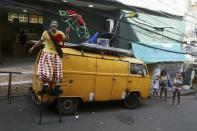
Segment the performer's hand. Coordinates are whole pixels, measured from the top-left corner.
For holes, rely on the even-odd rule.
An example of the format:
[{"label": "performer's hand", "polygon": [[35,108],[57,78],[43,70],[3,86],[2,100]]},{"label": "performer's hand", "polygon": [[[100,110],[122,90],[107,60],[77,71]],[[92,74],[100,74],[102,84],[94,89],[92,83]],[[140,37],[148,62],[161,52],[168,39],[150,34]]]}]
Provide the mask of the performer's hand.
[{"label": "performer's hand", "polygon": [[29,50],[29,51],[27,52],[32,53],[36,46],[36,44],[34,44]]},{"label": "performer's hand", "polygon": [[32,53],[34,49],[35,48],[31,47],[28,52],[31,53]]}]

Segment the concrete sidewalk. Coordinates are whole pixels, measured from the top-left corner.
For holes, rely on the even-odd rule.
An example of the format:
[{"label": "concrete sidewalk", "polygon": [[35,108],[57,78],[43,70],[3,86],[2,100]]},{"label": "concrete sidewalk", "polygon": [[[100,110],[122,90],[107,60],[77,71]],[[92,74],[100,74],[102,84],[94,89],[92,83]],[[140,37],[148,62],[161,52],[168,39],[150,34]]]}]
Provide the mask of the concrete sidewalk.
[{"label": "concrete sidewalk", "polygon": [[[193,89],[183,89],[182,88],[181,93],[182,96],[191,95],[195,95],[197,92],[197,90]],[[172,89],[168,89],[167,96],[168,97],[172,97],[173,95],[173,90]],[[152,93],[153,95],[153,91],[152,88],[150,92],[151,96],[153,96]],[[158,97],[160,93],[160,89],[158,92]],[[163,93],[163,95],[164,95],[164,94]]]},{"label": "concrete sidewalk", "polygon": [[182,89],[181,95],[195,95],[197,91],[197,90],[193,89]]},{"label": "concrete sidewalk", "polygon": [[[9,67],[4,67],[0,68],[0,71],[11,72],[20,72],[23,74],[12,74],[11,85],[12,91],[12,95],[17,96],[26,95],[27,93],[28,88],[32,86],[32,81],[34,69],[33,68],[33,64],[28,66],[23,66],[15,67],[17,66]],[[7,73],[0,73],[0,96],[6,96],[7,94],[9,78],[9,74]]]}]

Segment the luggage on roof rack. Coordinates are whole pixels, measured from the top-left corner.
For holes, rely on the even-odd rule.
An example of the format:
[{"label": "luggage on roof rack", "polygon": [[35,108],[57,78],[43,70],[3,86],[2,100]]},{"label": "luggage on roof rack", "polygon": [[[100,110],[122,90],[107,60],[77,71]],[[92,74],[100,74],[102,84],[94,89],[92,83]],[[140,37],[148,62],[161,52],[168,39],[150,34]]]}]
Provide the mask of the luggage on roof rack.
[{"label": "luggage on roof rack", "polygon": [[99,45],[87,43],[77,44],[68,43],[70,44],[66,44],[65,47],[72,48],[79,50],[81,50],[87,52],[92,52],[105,54],[119,56],[133,56],[133,52],[130,50],[123,49],[112,47],[106,47]]}]

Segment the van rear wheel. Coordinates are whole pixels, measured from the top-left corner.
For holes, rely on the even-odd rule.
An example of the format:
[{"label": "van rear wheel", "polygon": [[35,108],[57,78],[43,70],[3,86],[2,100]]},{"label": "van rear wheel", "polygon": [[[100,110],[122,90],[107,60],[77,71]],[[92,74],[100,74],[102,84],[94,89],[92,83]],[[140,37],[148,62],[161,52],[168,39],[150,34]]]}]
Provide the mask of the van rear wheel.
[{"label": "van rear wheel", "polygon": [[130,109],[134,109],[138,107],[140,99],[139,101],[139,95],[136,93],[131,93],[124,99],[124,103],[123,103],[125,107]]},{"label": "van rear wheel", "polygon": [[77,98],[61,98],[59,107],[57,102],[57,108],[60,108],[61,113],[64,115],[68,115],[73,114],[77,111],[79,104],[79,99]]}]

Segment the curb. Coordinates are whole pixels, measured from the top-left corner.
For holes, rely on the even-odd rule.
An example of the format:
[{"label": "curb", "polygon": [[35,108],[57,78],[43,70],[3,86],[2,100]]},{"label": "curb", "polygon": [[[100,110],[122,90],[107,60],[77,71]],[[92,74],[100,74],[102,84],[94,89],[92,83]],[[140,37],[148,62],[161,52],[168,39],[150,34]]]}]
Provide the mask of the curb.
[{"label": "curb", "polygon": [[181,96],[182,96],[195,95],[197,92],[196,90],[193,90],[193,91],[182,93],[181,92]]},{"label": "curb", "polygon": [[[193,95],[197,94],[197,90],[191,89],[187,89],[189,90],[185,89],[181,92],[181,96],[186,96]],[[173,94],[172,90],[168,90],[167,98],[171,98]],[[155,95],[154,97],[152,93],[150,93],[150,97],[153,98],[155,97]],[[160,97],[160,92],[158,92],[158,96],[157,97]],[[164,97],[164,94],[163,95]]]}]

